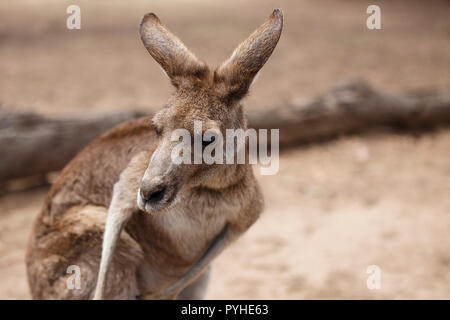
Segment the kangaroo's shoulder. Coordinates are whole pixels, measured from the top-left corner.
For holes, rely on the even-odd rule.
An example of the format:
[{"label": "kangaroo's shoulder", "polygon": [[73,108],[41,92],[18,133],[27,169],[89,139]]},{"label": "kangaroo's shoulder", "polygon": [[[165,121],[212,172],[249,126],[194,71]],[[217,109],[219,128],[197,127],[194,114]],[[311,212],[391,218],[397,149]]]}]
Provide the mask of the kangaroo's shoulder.
[{"label": "kangaroo's shoulder", "polygon": [[95,140],[90,144],[109,141],[113,139],[121,139],[129,137],[145,135],[153,135],[156,133],[151,128],[152,122],[152,116],[146,116],[142,117],[128,120],[119,124],[105,133],[101,135]]},{"label": "kangaroo's shoulder", "polygon": [[107,167],[109,174],[119,170],[117,177],[123,171],[130,160],[137,154],[143,151],[153,151],[157,144],[157,137],[155,131],[151,127],[152,119],[150,116],[127,121],[118,125],[109,131],[101,135],[85,147],[62,171],[58,180],[62,182],[70,175],[80,171],[93,171],[97,177],[102,173],[99,169]]},{"label": "kangaroo's shoulder", "polygon": [[75,205],[79,203],[91,203],[97,205],[108,206],[111,199],[113,185],[119,180],[121,173],[135,156],[144,152],[148,154],[148,160],[156,147],[158,139],[154,130],[150,126],[152,122],[151,116],[137,119],[126,121],[100,136],[84,148],[63,170],[47,195],[46,204],[47,208],[58,203],[65,207]]}]

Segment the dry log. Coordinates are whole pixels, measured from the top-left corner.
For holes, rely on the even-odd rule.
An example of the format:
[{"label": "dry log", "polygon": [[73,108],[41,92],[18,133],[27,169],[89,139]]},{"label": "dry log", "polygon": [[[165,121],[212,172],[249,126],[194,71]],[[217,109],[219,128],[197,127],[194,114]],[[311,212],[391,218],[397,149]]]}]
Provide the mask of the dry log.
[{"label": "dry log", "polygon": [[413,132],[430,129],[450,124],[450,89],[442,90],[417,90],[397,95],[393,95],[377,92],[361,79],[343,82],[334,87],[326,94],[310,99],[301,99],[289,105],[249,114],[249,125],[255,128],[263,128],[280,129],[280,146],[284,147],[320,141],[336,137],[343,134],[365,131],[381,128],[391,128],[411,131]]},{"label": "dry log", "polygon": [[[343,134],[363,131],[381,127],[388,127],[414,131],[428,129],[450,124],[450,90],[439,90],[417,91],[396,95],[391,95],[377,92],[362,80],[341,83],[325,94],[312,99],[302,99],[288,105],[265,109],[257,112],[249,113],[249,126],[258,129],[280,129],[280,147],[296,145],[329,139]],[[145,114],[137,112],[126,112],[104,115],[93,115],[77,118],[52,119],[30,113],[18,114],[8,112],[4,109],[0,109],[0,146],[2,153],[0,160],[0,181],[46,173],[60,169],[83,147],[101,133],[121,122]]]},{"label": "dry log", "polygon": [[1,150],[0,165],[0,182],[15,178],[21,178],[50,172],[63,168],[80,150],[97,136],[118,124],[131,118],[142,116],[143,114],[136,112],[125,112],[106,115],[92,115],[88,117],[51,119],[32,113],[10,113],[4,108],[0,108],[0,146]]}]

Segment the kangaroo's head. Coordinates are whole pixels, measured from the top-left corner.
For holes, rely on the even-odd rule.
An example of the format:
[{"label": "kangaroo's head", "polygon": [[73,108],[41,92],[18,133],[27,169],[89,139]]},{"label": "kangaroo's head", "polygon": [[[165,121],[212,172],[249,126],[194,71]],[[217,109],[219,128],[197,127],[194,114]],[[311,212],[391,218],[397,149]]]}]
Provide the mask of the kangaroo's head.
[{"label": "kangaroo's head", "polygon": [[[174,35],[164,26],[156,15],[152,13],[145,15],[140,26],[140,35],[145,47],[153,58],[157,61],[169,78],[176,89],[165,106],[153,119],[153,127],[159,137],[159,145],[153,154],[142,180],[138,194],[138,204],[141,209],[150,212],[160,212],[169,206],[183,190],[195,187],[204,187],[214,189],[225,188],[232,183],[240,166],[228,164],[209,164],[197,159],[205,148],[216,148],[221,141],[225,147],[226,129],[246,129],[246,122],[240,101],[246,95],[253,80],[272,53],[281,34],[283,19],[281,10],[276,9],[257,30],[236,48],[230,58],[215,69],[211,69],[199,59]],[[186,146],[183,156],[187,161],[173,161],[174,150],[181,145]],[[174,139],[174,133],[181,130],[183,145],[179,139]],[[186,140],[183,134],[187,134]]]}]

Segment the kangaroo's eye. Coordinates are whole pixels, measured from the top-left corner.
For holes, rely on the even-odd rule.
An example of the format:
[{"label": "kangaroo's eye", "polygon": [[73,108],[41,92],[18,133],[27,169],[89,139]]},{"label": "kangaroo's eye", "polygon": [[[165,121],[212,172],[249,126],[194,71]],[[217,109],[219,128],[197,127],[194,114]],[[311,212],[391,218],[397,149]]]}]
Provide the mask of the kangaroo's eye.
[{"label": "kangaroo's eye", "polygon": [[202,140],[202,142],[203,146],[207,146],[215,142],[216,140],[216,136],[212,135],[214,136],[211,136],[209,141],[206,140]]},{"label": "kangaroo's eye", "polygon": [[150,126],[151,129],[155,131],[155,132],[159,137],[162,133],[162,128],[158,126],[156,126],[153,122]]}]

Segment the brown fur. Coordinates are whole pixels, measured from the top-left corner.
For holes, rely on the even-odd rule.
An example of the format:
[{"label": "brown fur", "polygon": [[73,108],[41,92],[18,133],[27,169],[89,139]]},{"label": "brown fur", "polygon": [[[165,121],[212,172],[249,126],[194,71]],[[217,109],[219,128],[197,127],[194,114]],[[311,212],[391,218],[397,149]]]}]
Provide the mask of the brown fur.
[{"label": "brown fur", "polygon": [[[190,52],[160,21],[154,14],[146,14],[141,25],[141,37],[148,51],[163,68],[176,88],[165,107],[152,119],[144,118],[124,123],[95,140],[71,161],[62,172],[48,194],[43,207],[33,226],[26,257],[29,285],[34,299],[92,299],[101,256],[102,236],[113,195],[119,205],[118,210],[131,210],[132,214],[118,242],[106,281],[106,298],[134,298],[150,292],[157,292],[180,278],[199,258],[225,226],[229,225],[234,238],[246,231],[257,219],[262,209],[263,200],[249,164],[215,165],[180,165],[172,169],[168,160],[170,132],[178,128],[185,128],[192,132],[194,119],[223,132],[228,128],[246,128],[246,121],[239,100],[247,91],[253,78],[271,54],[281,33],[282,19],[281,11],[277,10],[244,42],[238,47],[231,58],[213,72]],[[149,211],[136,203],[136,196],[151,194],[163,182],[169,196],[162,201],[162,208]],[[82,290],[68,290],[65,284],[70,274],[66,273],[68,265],[78,265],[81,269]],[[207,272],[180,293],[180,297],[200,298],[207,281]]]}]

